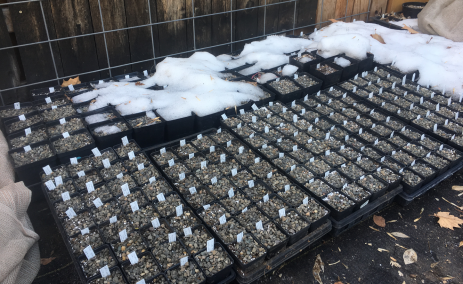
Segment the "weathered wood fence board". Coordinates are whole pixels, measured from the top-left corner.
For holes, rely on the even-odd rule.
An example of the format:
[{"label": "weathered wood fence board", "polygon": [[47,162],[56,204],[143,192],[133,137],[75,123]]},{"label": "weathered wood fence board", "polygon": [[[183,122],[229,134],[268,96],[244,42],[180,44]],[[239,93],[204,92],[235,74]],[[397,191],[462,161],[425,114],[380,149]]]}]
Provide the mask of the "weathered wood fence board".
[{"label": "weathered wood fence board", "polygon": [[[246,39],[284,31],[291,35],[293,27],[308,26],[294,31],[295,34],[311,32],[316,27],[316,23],[347,16],[346,21],[366,19],[367,15],[348,17],[352,15],[368,11],[369,0],[301,0],[294,2],[287,0],[47,0],[41,1],[50,40],[78,36],[80,37],[55,41],[51,43],[43,43],[18,48],[19,53],[12,50],[0,51],[0,58],[2,65],[0,76],[5,79],[0,82],[0,90],[24,84],[30,84],[60,77],[66,77],[77,74],[88,73],[80,76],[82,81],[94,80],[109,77],[109,70],[91,72],[108,67],[108,56],[110,67],[124,65],[110,70],[113,76],[134,71],[152,70],[154,63],[153,56],[162,57],[177,53],[188,52],[180,56],[190,56],[195,48],[210,52],[216,55],[242,49],[246,43],[254,40]],[[0,13],[0,47],[37,42],[47,40],[44,18],[39,2],[8,5],[14,33],[8,34],[3,17]],[[371,0],[371,13],[385,11],[388,0]],[[27,99],[20,96],[20,91],[2,92],[7,103]],[[150,24],[150,15],[152,24],[175,20],[179,21],[131,29],[125,28]],[[229,11],[235,12],[186,20],[182,19]],[[58,83],[54,81],[32,86],[31,89]],[[264,4],[278,4],[242,11],[235,10],[266,5]],[[102,19],[105,31],[123,29],[104,34],[91,34],[103,31]],[[14,3],[21,0],[0,0],[0,2]],[[206,47],[223,44],[223,46],[211,48]],[[226,44],[231,41],[241,41],[233,44]],[[21,88],[22,92],[31,88]],[[53,65],[52,53],[55,61]],[[294,14],[295,4],[297,8]]]}]

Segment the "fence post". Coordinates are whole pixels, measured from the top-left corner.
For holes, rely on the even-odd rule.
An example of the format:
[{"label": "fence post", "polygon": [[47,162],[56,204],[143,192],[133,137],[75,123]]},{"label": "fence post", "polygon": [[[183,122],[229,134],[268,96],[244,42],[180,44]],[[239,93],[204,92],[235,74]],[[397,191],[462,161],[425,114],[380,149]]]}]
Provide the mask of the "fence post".
[{"label": "fence post", "polygon": [[101,4],[100,0],[98,0],[98,4],[99,8],[101,22],[103,35],[104,39],[106,54],[107,57],[108,67],[110,77],[112,77],[111,67],[110,62],[109,55],[108,51],[106,38],[106,34],[104,26],[103,18],[102,13]]},{"label": "fence post", "polygon": [[[42,1],[39,2],[41,10],[41,11],[43,18],[47,39],[49,46],[54,68],[55,73],[58,85],[60,85],[59,78],[58,80],[59,76],[57,70],[56,64],[55,60],[51,43],[48,30],[45,14],[44,13]],[[2,98],[2,104],[3,102],[3,96]]]}]

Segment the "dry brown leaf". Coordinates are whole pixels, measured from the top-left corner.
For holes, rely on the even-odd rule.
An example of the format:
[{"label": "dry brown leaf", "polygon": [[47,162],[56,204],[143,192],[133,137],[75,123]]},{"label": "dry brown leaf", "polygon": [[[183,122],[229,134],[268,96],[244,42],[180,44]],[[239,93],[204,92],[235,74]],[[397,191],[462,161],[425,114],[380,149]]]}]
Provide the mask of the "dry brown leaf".
[{"label": "dry brown leaf", "polygon": [[402,28],[403,29],[407,30],[412,34],[418,34],[418,32],[404,24]]},{"label": "dry brown leaf", "polygon": [[449,276],[441,278],[441,280],[445,281],[446,280],[450,280],[455,278],[456,277]]},{"label": "dry brown leaf", "polygon": [[420,217],[415,219],[414,218],[414,222],[416,222],[420,220],[422,218]]},{"label": "dry brown leaf", "polygon": [[415,263],[417,260],[417,256],[416,252],[412,249],[409,249],[404,252],[403,257],[405,265],[412,264],[410,263]]},{"label": "dry brown leaf", "polygon": [[384,218],[380,216],[375,215],[374,214],[373,219],[374,222],[377,226],[385,228],[384,227],[386,226],[385,220]]},{"label": "dry brown leaf", "polygon": [[380,231],[379,230],[371,226],[369,226],[370,228],[376,231]]},{"label": "dry brown leaf", "polygon": [[43,265],[47,265],[52,261],[57,258],[55,257],[52,257],[48,258],[41,258],[40,260],[40,264]]},{"label": "dry brown leaf", "polygon": [[343,282],[339,281],[338,281],[333,284],[343,284]]},{"label": "dry brown leaf", "polygon": [[316,258],[315,263],[313,269],[313,275],[315,279],[319,284],[323,284],[323,283],[319,274],[321,273],[319,272],[324,272],[324,264],[319,254],[318,254]]},{"label": "dry brown leaf", "polygon": [[400,271],[398,271],[399,276],[401,276],[402,278],[403,274],[401,271]]},{"label": "dry brown leaf", "polygon": [[136,82],[135,84],[136,86],[140,86],[145,85],[144,83],[140,82]]},{"label": "dry brown leaf", "polygon": [[387,223],[393,223],[398,221],[396,220],[392,220],[390,221],[385,222]]},{"label": "dry brown leaf", "polygon": [[394,257],[390,256],[390,259],[394,261],[397,261]]},{"label": "dry brown leaf", "polygon": [[388,250],[380,248],[376,249],[381,252],[382,252],[386,251],[384,252],[390,252]]},{"label": "dry brown leaf", "polygon": [[391,234],[396,237],[403,238],[408,238],[410,237],[400,232],[392,232]]},{"label": "dry brown leaf", "polygon": [[380,42],[380,43],[385,44],[385,42],[383,38],[378,34],[374,33],[376,34],[371,34],[371,37],[375,39]]},{"label": "dry brown leaf", "polygon": [[392,260],[391,259],[390,264],[392,267],[401,268],[401,265],[397,262]]},{"label": "dry brown leaf", "polygon": [[443,197],[442,198],[443,200],[456,207],[461,210],[463,210],[463,206],[459,207],[461,206],[456,205],[456,204],[449,201]]},{"label": "dry brown leaf", "polygon": [[459,247],[463,247],[463,241],[460,241],[459,246]]},{"label": "dry brown leaf", "polygon": [[338,261],[334,263],[328,264],[329,266],[334,265],[340,262],[340,260],[338,260]]},{"label": "dry brown leaf", "polygon": [[398,244],[395,244],[395,245],[404,249],[406,250],[408,249]]},{"label": "dry brown leaf", "polygon": [[441,227],[446,228],[453,230],[454,227],[459,228],[460,228],[459,224],[463,224],[463,220],[455,216],[449,214],[449,212],[439,212],[435,214],[434,215],[434,216],[439,218],[438,224],[439,223]]},{"label": "dry brown leaf", "polygon": [[61,87],[66,87],[72,84],[72,85],[76,85],[81,83],[80,79],[79,81],[79,76],[78,76],[74,78],[71,78],[67,81],[65,80],[64,79],[62,84]]},{"label": "dry brown leaf", "polygon": [[453,187],[452,185],[452,190],[459,191],[463,191],[463,186],[458,186],[454,185]]}]

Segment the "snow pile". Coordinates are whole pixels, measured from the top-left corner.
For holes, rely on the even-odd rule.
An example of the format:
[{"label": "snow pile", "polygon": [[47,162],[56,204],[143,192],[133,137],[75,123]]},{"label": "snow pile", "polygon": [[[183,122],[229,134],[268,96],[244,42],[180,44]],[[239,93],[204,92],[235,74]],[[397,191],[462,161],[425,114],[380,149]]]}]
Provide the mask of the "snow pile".
[{"label": "snow pile", "polygon": [[346,67],[351,65],[351,62],[348,60],[342,57],[337,57],[334,59],[334,63],[342,67]]},{"label": "snow pile", "polygon": [[282,75],[285,76],[291,76],[295,73],[297,72],[298,68],[298,67],[293,65],[287,64],[289,65],[285,65],[282,71]]},{"label": "snow pile", "polygon": [[91,115],[86,117],[85,120],[89,125],[101,122],[108,120],[108,113],[104,113],[102,114],[97,114]]},{"label": "snow pile", "polygon": [[97,133],[103,133],[104,135],[108,135],[117,133],[121,132],[121,129],[118,127],[114,125],[110,126],[103,126],[95,128],[94,131]]},{"label": "snow pile", "polygon": [[414,30],[418,32],[420,32],[418,24],[418,19],[417,18],[413,19],[407,19],[399,21],[391,21],[389,22],[398,26],[402,27],[405,25],[406,25]]},{"label": "snow pile", "polygon": [[156,118],[156,114],[152,111],[147,111],[146,114],[147,117],[152,119]]},{"label": "snow pile", "polygon": [[[315,41],[321,54],[333,56],[343,53],[350,57],[357,59],[365,59],[367,51],[373,53],[375,57],[375,61],[384,64],[395,62],[395,66],[405,73],[417,70],[421,73],[417,84],[428,85],[437,90],[453,94],[457,97],[462,92],[463,72],[463,43],[455,42],[435,35],[411,34],[407,31],[392,30],[375,24],[371,24],[360,21],[350,23],[338,22],[330,25],[317,32],[311,34],[309,38]],[[370,36],[376,33],[381,36],[386,44],[381,43]]]},{"label": "snow pile", "polygon": [[264,84],[271,80],[278,78],[279,77],[272,73],[265,73],[259,76],[261,77],[258,78],[260,83],[263,84]]}]

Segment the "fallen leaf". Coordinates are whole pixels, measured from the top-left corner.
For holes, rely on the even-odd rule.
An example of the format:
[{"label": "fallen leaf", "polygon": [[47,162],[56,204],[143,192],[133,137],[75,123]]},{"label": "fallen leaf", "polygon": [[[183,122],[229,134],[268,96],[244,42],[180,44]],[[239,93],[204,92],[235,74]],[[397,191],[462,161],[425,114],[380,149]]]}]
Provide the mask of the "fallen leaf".
[{"label": "fallen leaf", "polygon": [[420,212],[420,215],[423,213],[424,209],[423,207]]},{"label": "fallen leaf", "polygon": [[195,96],[198,101],[200,101],[200,99],[196,96]]},{"label": "fallen leaf", "polygon": [[374,222],[377,226],[385,228],[384,227],[386,226],[385,220],[384,218],[380,216],[375,215],[374,214],[373,219]]},{"label": "fallen leaf", "polygon": [[140,86],[145,85],[144,83],[140,82],[136,82],[135,84],[136,86]]},{"label": "fallen leaf", "polygon": [[399,276],[401,276],[402,278],[403,274],[401,271],[400,271],[398,271]]},{"label": "fallen leaf", "polygon": [[460,228],[459,224],[463,224],[463,220],[455,216],[449,214],[449,212],[439,212],[435,214],[434,215],[434,216],[439,218],[438,224],[439,223],[441,227],[446,228],[453,230],[454,227],[459,228]]},{"label": "fallen leaf", "polygon": [[390,256],[390,259],[394,261],[397,261],[394,257]]},{"label": "fallen leaf", "polygon": [[456,277],[449,276],[441,278],[441,280],[448,280],[453,279]]},{"label": "fallen leaf", "polygon": [[417,260],[417,256],[416,252],[412,249],[409,249],[404,252],[403,257],[405,265],[411,264],[416,262]]},{"label": "fallen leaf", "polygon": [[390,223],[397,222],[397,220],[390,220],[392,221],[388,221],[385,223]]},{"label": "fallen leaf", "polygon": [[452,190],[459,191],[463,191],[463,186],[458,186],[454,185],[453,187],[452,185]]},{"label": "fallen leaf", "polygon": [[[456,207],[461,210],[463,210],[463,206],[461,207],[449,201],[442,197],[443,200]],[[440,211],[440,208],[439,209]]]},{"label": "fallen leaf", "polygon": [[383,44],[385,44],[385,42],[383,38],[378,34],[371,34],[370,36],[378,41]]},{"label": "fallen leaf", "polygon": [[404,24],[403,26],[405,27],[401,28],[407,30],[412,34],[418,34],[418,32]]},{"label": "fallen leaf", "polygon": [[388,235],[392,238],[396,240],[398,239],[396,238],[392,235],[392,234],[387,232]]},{"label": "fallen leaf", "polygon": [[390,252],[388,250],[380,248],[376,249],[381,252],[382,252],[386,251],[384,252]]},{"label": "fallen leaf", "polygon": [[43,265],[47,265],[52,261],[57,258],[55,257],[52,257],[48,258],[41,258],[40,260],[40,264]]},{"label": "fallen leaf", "polygon": [[414,218],[414,222],[416,222],[420,220],[422,218],[420,217],[415,219]]},{"label": "fallen leaf", "polygon": [[398,214],[403,220],[403,218],[400,212]]},{"label": "fallen leaf", "polygon": [[333,284],[343,284],[343,282],[339,281],[338,281]]},{"label": "fallen leaf", "polygon": [[376,231],[380,231],[379,230],[371,226],[369,226],[370,228]]},{"label": "fallen leaf", "polygon": [[408,238],[410,237],[400,232],[392,232],[391,234],[396,237],[403,238]]},{"label": "fallen leaf", "polygon": [[313,269],[313,275],[315,279],[319,284],[323,284],[323,283],[319,274],[321,273],[319,272],[324,272],[324,264],[319,254],[318,254],[316,258],[315,263]]},{"label": "fallen leaf", "polygon": [[434,269],[439,263],[440,262],[435,262],[436,263],[432,263],[430,266],[430,268]]},{"label": "fallen leaf", "polygon": [[391,260],[390,263],[390,264],[392,267],[401,268],[401,265],[395,261]]},{"label": "fallen leaf", "polygon": [[395,244],[395,245],[404,249],[406,250],[408,249],[398,244]]},{"label": "fallen leaf", "polygon": [[462,247],[463,245],[463,241],[460,241],[459,246],[460,247]]},{"label": "fallen leaf", "polygon": [[62,84],[61,87],[66,87],[72,84],[73,85],[81,84],[81,81],[79,80],[79,76],[78,76],[74,78],[71,78],[67,81],[65,80],[64,79]]},{"label": "fallen leaf", "polygon": [[328,264],[329,266],[334,265],[340,262],[340,260],[338,260],[338,261],[334,263]]},{"label": "fallen leaf", "polygon": [[347,270],[348,268],[348,266],[343,263],[341,263]]}]

